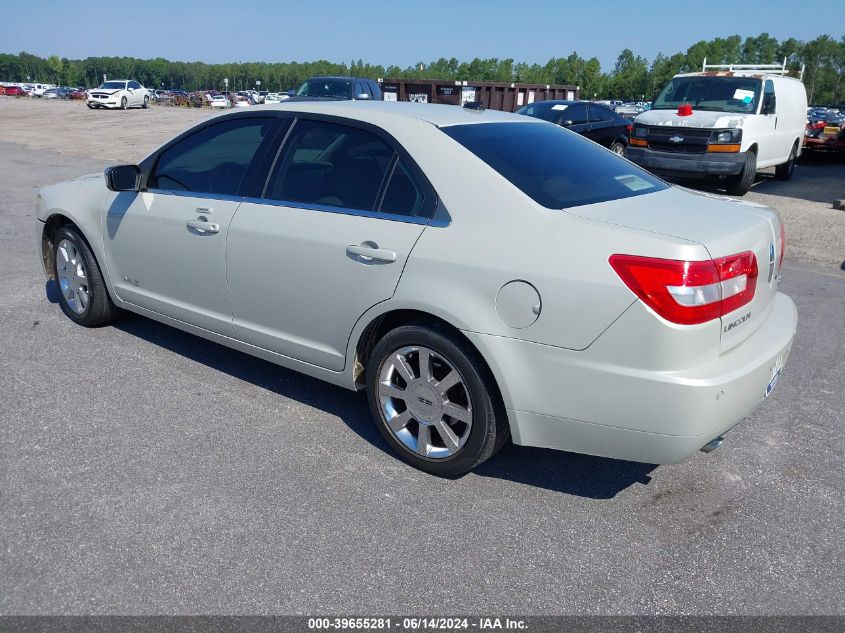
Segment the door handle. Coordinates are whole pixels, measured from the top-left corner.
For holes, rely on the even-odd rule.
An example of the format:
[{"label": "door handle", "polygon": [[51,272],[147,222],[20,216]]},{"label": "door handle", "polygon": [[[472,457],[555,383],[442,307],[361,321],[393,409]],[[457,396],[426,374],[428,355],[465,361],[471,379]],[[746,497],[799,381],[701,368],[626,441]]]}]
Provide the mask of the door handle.
[{"label": "door handle", "polygon": [[394,251],[379,248],[374,244],[370,242],[366,242],[360,245],[348,245],[345,252],[350,256],[358,257],[366,261],[375,261],[389,263],[396,262],[397,256]]},{"label": "door handle", "polygon": [[205,233],[218,233],[220,229],[218,224],[206,221],[196,220],[188,220],[187,223],[187,227]]}]

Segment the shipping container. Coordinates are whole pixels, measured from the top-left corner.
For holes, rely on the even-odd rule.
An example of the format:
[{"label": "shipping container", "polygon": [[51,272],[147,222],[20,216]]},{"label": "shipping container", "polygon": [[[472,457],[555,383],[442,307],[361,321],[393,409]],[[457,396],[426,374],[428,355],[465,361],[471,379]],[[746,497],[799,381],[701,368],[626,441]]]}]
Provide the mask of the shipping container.
[{"label": "shipping container", "polygon": [[403,101],[457,105],[475,101],[483,103],[484,108],[514,112],[525,105],[538,101],[557,99],[562,100],[576,100],[580,98],[579,86],[495,82],[451,81],[420,79],[397,79],[386,78],[378,80],[381,85],[384,101]]}]

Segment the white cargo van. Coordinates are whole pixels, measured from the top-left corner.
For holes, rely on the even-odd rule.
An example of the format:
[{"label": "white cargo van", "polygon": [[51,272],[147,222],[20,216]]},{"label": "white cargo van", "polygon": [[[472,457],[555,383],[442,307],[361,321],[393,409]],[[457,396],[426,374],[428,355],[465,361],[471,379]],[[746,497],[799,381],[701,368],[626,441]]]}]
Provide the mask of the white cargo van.
[{"label": "white cargo van", "polygon": [[789,77],[786,65],[706,65],[706,59],[702,72],[681,74],[672,78],[652,104],[651,110],[637,115],[625,155],[634,162],[658,174],[677,177],[724,176],[727,190],[731,195],[743,195],[751,188],[758,169],[775,166],[777,179],[786,180],[791,177],[796,159],[800,154],[806,121],[807,98],[805,88],[800,79]]}]

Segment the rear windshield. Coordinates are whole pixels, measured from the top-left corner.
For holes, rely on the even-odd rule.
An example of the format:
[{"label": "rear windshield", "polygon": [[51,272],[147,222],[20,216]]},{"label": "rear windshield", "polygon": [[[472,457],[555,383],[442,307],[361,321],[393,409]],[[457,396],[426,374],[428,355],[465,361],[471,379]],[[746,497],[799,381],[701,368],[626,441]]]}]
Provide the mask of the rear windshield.
[{"label": "rear windshield", "polygon": [[653,104],[653,109],[675,109],[682,104],[691,104],[697,110],[706,110],[727,112],[748,113],[756,112],[761,92],[761,80],[751,77],[696,76],[676,77],[670,80]]},{"label": "rear windshield", "polygon": [[441,128],[444,132],[469,150],[539,204],[549,209],[561,209],[642,195],[666,189],[668,185],[624,159],[577,134],[551,124],[510,122],[469,124]]}]

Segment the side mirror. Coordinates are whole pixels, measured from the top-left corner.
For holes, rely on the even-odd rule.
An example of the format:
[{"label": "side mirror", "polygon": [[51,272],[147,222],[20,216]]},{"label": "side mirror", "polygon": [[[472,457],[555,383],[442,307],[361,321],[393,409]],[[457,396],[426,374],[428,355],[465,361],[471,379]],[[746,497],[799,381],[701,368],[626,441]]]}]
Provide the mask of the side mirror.
[{"label": "side mirror", "polygon": [[139,167],[135,165],[119,165],[107,168],[104,173],[107,186],[109,190],[117,192],[126,191],[137,191],[139,187],[141,173]]}]

